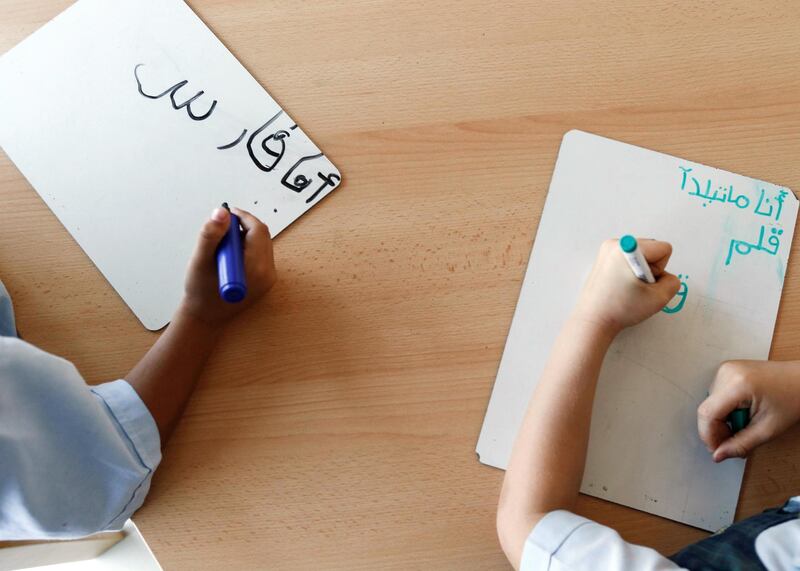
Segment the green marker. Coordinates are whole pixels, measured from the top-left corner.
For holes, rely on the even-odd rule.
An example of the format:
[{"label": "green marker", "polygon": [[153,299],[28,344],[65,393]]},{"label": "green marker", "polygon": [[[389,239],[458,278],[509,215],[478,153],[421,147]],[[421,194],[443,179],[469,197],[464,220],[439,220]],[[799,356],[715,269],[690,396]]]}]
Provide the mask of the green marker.
[{"label": "green marker", "polygon": [[730,427],[733,434],[735,434],[745,428],[749,423],[749,408],[737,408],[728,415],[726,419]]}]

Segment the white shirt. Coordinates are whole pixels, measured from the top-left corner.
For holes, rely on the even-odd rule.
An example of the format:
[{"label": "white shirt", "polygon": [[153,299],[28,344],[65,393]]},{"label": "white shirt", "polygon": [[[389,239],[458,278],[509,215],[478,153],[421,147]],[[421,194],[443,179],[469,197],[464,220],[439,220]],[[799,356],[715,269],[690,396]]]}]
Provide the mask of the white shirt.
[{"label": "white shirt", "polygon": [[[558,510],[549,513],[540,520],[528,536],[523,551],[520,567],[520,571],[593,571],[601,569],[607,571],[629,570],[644,571],[662,571],[683,569],[651,548],[626,542],[611,528],[564,510]],[[800,518],[770,527],[756,538],[756,553],[769,571],[780,571],[800,569]],[[800,495],[793,499],[800,502]]]},{"label": "white shirt", "polygon": [[142,503],[149,489],[152,474],[161,460],[159,433],[151,414],[131,386],[123,379],[89,388],[72,363],[41,350],[17,338],[0,336],[0,540],[14,540],[81,537],[105,530],[118,530]]}]

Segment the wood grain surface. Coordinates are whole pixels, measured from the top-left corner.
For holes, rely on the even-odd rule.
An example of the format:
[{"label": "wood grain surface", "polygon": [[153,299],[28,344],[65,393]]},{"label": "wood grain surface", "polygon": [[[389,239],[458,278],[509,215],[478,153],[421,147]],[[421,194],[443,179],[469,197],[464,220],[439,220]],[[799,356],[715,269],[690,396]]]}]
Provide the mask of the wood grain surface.
[{"label": "wood grain surface", "polygon": [[[190,0],[189,4],[249,70],[305,129],[343,172],[345,184],[275,240],[280,282],[272,294],[230,329],[211,362],[165,455],[147,502],[134,518],[165,569],[508,569],[493,529],[501,472],[478,464],[474,449],[563,133],[575,127],[800,190],[800,5],[796,2],[683,2],[626,1],[457,2]],[[0,274],[15,299],[21,333],[29,341],[73,361],[91,384],[123,376],[154,342],[5,155],[0,155]],[[800,492],[800,428],[757,451],[748,464],[737,518],[748,516]],[[578,512],[618,528],[624,538],[669,552],[706,535],[697,529],[584,496]],[[0,0],[0,52],[5,52],[71,3],[65,0]],[[800,253],[793,246],[772,353],[774,359],[800,359]]]}]

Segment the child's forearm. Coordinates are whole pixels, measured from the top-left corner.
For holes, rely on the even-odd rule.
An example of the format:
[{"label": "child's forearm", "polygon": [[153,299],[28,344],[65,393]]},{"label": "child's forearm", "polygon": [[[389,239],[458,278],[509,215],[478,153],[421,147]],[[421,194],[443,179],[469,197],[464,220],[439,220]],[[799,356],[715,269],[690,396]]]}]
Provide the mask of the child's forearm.
[{"label": "child's forearm", "polygon": [[207,360],[216,344],[219,336],[219,328],[197,321],[189,313],[179,309],[171,323],[153,346],[125,377],[143,401],[152,415],[158,427],[163,448],[178,421]]},{"label": "child's forearm", "polygon": [[229,212],[223,208],[217,208],[203,226],[188,268],[183,300],[171,323],[154,345],[126,377],[150,411],[158,428],[163,446],[177,423],[207,360],[215,346],[223,326],[262,297],[275,284],[276,274],[269,228],[249,212],[234,208],[244,232],[244,253],[247,281],[247,299],[238,303],[226,303],[220,296],[215,254],[223,237],[229,229],[231,221]]},{"label": "child's forearm", "polygon": [[576,501],[585,464],[594,395],[598,376],[605,355],[616,334],[612,328],[573,314],[563,328],[557,339],[549,360],[533,395],[522,426],[518,434],[503,484],[498,511],[498,528],[502,545],[512,564],[518,565],[525,539],[533,527],[547,512],[557,509],[572,509]]}]

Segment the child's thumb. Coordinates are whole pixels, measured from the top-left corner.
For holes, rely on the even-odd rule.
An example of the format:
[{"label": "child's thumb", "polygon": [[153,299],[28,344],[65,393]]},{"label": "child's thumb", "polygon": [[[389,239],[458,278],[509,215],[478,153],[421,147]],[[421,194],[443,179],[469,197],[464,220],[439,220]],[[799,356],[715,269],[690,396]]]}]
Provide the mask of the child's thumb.
[{"label": "child's thumb", "polygon": [[680,287],[680,281],[676,275],[667,272],[664,272],[657,280],[656,287],[663,299],[663,304],[665,305],[677,294]]},{"label": "child's thumb", "polygon": [[770,436],[769,431],[763,422],[760,423],[756,422],[750,424],[746,427],[721,443],[713,453],[713,461],[720,462],[728,458],[744,458],[759,445],[769,440]]},{"label": "child's thumb", "polygon": [[223,208],[217,208],[212,213],[210,218],[204,224],[200,232],[194,255],[195,260],[210,260],[212,259],[221,240],[227,231],[230,223],[230,216],[227,210]]}]

